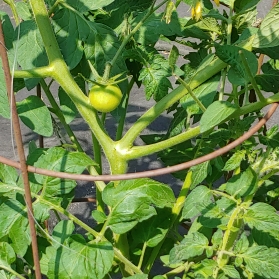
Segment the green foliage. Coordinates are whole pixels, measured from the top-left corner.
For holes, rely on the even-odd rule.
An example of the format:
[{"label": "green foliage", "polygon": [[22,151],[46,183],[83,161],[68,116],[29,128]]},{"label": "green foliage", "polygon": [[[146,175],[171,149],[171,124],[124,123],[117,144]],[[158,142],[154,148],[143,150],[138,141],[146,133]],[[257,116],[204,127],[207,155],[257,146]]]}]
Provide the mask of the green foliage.
[{"label": "green foliage", "polygon": [[52,123],[51,116],[45,104],[39,97],[35,96],[30,96],[28,97],[22,101],[17,103],[17,111],[19,116],[23,123],[33,131],[43,136],[51,136],[53,132],[53,128]]},{"label": "green foliage", "polygon": [[[77,175],[87,173],[94,175],[102,173],[104,156],[112,174],[126,174],[131,160],[141,159],[155,153],[165,167],[171,166],[204,156],[227,145],[248,131],[256,120],[262,117],[261,109],[272,103],[279,102],[279,66],[278,57],[279,4],[275,5],[260,24],[256,19],[259,0],[226,0],[220,1],[178,0],[131,0],[65,1],[43,0],[17,1],[10,0],[13,18],[0,11],[7,53],[17,100],[16,105],[20,119],[33,133],[47,137],[58,135],[62,145],[37,148],[35,141],[29,143],[28,165],[40,169]],[[91,213],[94,223],[89,225],[71,213],[70,205],[75,195],[77,181],[66,178],[59,178],[46,171],[45,175],[28,172],[42,274],[49,278],[129,278],[133,279],[192,278],[202,279],[253,278],[279,278],[278,260],[279,254],[279,178],[279,133],[277,124],[269,129],[262,128],[252,137],[225,154],[172,174],[176,179],[175,183],[168,185],[151,178],[142,178],[104,183],[101,178],[96,183],[96,207]],[[25,199],[24,176],[13,167],[0,163],[0,278],[35,278],[31,239]],[[87,91],[95,84],[118,84],[124,96],[118,108],[110,114],[99,115],[89,103]],[[135,83],[151,104],[132,125],[126,112],[131,113],[130,98]],[[92,133],[93,154],[83,151],[83,138],[77,138],[73,130],[77,117],[80,124],[84,120]],[[7,97],[4,68],[1,61],[0,74],[0,116],[10,118],[10,105]],[[169,124],[166,130],[151,134],[143,132],[157,118],[167,112]],[[39,84],[42,88],[42,98],[30,93],[23,99],[21,89],[31,90]],[[116,138],[110,137],[111,115],[115,118]],[[180,16],[180,9],[193,12],[194,18]],[[258,58],[262,53],[267,56],[259,72]],[[51,215],[54,223],[53,229],[46,225]],[[139,136],[145,145],[133,144]]]}]

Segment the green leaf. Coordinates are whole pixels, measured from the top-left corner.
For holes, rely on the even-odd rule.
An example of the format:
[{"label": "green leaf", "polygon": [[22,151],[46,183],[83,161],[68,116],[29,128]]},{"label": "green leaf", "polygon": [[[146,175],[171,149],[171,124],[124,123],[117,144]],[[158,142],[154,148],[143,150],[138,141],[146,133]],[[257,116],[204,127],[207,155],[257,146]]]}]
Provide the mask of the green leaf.
[{"label": "green leaf", "polygon": [[157,215],[151,217],[151,218],[140,223],[132,230],[132,235],[134,240],[133,244],[143,243],[147,243],[145,244],[149,247],[154,247],[160,243],[163,240],[167,233],[171,224],[171,218],[172,214],[169,208],[165,208],[161,209],[157,209]]},{"label": "green leaf", "polygon": [[[12,48],[13,46],[13,39],[14,29],[9,16],[5,13],[1,11],[0,12],[0,18],[2,22],[3,35],[4,35],[5,42],[5,46],[7,50],[9,62],[11,68],[14,58],[14,53]],[[6,118],[10,118],[10,105],[8,100],[6,84],[4,72],[2,65],[2,61],[0,58],[0,115],[1,115]]]},{"label": "green leaf", "polygon": [[59,86],[58,95],[58,96],[60,104],[60,108],[64,116],[66,123],[68,124],[75,118],[78,113],[77,109],[73,102],[65,91],[60,87]]},{"label": "green leaf", "polygon": [[200,22],[199,20],[195,25],[206,32],[213,32],[218,34],[222,34],[219,23],[218,22],[215,18],[211,17],[203,17]]},{"label": "green leaf", "polygon": [[10,118],[10,106],[7,93],[6,83],[4,75],[4,72],[2,67],[2,63],[0,63],[0,115],[4,117],[5,118]]},{"label": "green leaf", "polygon": [[279,26],[277,18],[278,20],[279,10],[279,4],[276,4],[270,11],[267,15],[262,22],[253,42],[253,47],[257,48],[261,48],[278,46],[279,44]]},{"label": "green leaf", "polygon": [[236,13],[239,14],[247,13],[250,10],[254,9],[260,1],[261,0],[236,0],[234,4],[234,8]]},{"label": "green leaf", "polygon": [[59,248],[61,244],[63,244],[65,240],[71,236],[75,228],[73,221],[69,220],[62,220],[53,228],[52,237],[52,238],[56,240],[53,243],[53,247]]},{"label": "green leaf", "polygon": [[240,237],[236,242],[234,246],[234,252],[237,253],[244,253],[249,247],[249,241],[245,233],[246,232],[242,233]]},{"label": "green leaf", "polygon": [[[47,150],[38,149],[34,152],[29,155],[28,158],[27,163],[36,167],[41,168],[45,168],[50,170],[73,173],[79,174],[83,172],[87,166],[95,165],[95,162],[84,153],[78,152],[71,152],[67,151],[62,148],[58,147],[54,147]],[[32,191],[33,192],[37,193],[41,190],[41,198],[60,204],[62,202],[64,207],[68,205],[74,194],[73,191],[76,185],[76,181],[67,179],[63,179],[35,174],[29,174]]]},{"label": "green leaf", "polygon": [[234,266],[230,265],[224,265],[226,266],[222,267],[222,269],[225,274],[226,275],[230,278],[239,279],[241,278],[239,273]]},{"label": "green leaf", "polygon": [[217,56],[226,63],[230,65],[231,67],[228,73],[228,78],[231,83],[237,85],[243,85],[250,82],[250,78],[246,71],[239,53],[241,51],[247,62],[250,69],[251,75],[255,76],[257,72],[258,64],[255,54],[249,51],[236,46],[230,45],[217,45],[216,43],[215,47]]},{"label": "green leaf", "polygon": [[[54,249],[48,249],[47,251],[50,255],[48,266],[47,275],[49,279],[53,279],[57,278],[62,279],[74,279],[78,278],[91,279],[101,279],[108,273],[111,268],[113,260],[114,254],[112,245],[108,242],[103,242],[93,243],[95,242],[86,243],[81,235],[77,241],[70,239],[70,243],[66,247],[64,246],[56,250]],[[56,260],[59,259],[59,262]]]},{"label": "green leaf", "polygon": [[223,197],[222,198],[216,201],[216,203],[212,203],[202,210],[201,214],[202,215],[198,217],[198,221],[204,226],[210,228],[215,228],[227,226],[230,216],[232,212],[236,206],[235,202],[230,199]]},{"label": "green leaf", "polygon": [[94,220],[95,220],[99,223],[104,223],[107,218],[105,214],[102,212],[97,210],[93,210],[92,212],[92,216]]},{"label": "green leaf", "polygon": [[33,131],[43,136],[47,136],[48,137],[52,135],[53,131],[53,129],[51,117],[50,113],[48,109],[44,103],[39,97],[32,95],[30,96],[29,96],[25,99],[19,102],[17,102],[17,111],[20,118],[23,123]]},{"label": "green leaf", "polygon": [[96,1],[88,0],[78,0],[80,1],[72,0],[66,0],[68,1],[64,1],[76,9],[81,12],[85,12],[91,10],[95,10],[100,9],[108,5],[114,1],[115,0],[94,0]]},{"label": "green leaf", "polygon": [[246,154],[245,150],[237,150],[229,159],[226,163],[223,169],[223,171],[230,171],[234,170],[239,167],[241,163],[245,158],[245,154]]},{"label": "green leaf", "polygon": [[244,171],[232,177],[226,184],[226,192],[235,197],[244,197],[253,194],[257,189],[257,175],[253,170],[253,169],[249,167]]},{"label": "green leaf", "polygon": [[223,233],[221,229],[217,229],[212,236],[211,241],[213,245],[214,248],[218,247],[217,248],[222,244],[223,238]]},{"label": "green leaf", "polygon": [[212,203],[212,197],[211,190],[205,186],[199,186],[190,192],[191,193],[187,196],[182,212],[182,218],[185,219],[192,218],[196,216],[205,208],[210,204]]},{"label": "green leaf", "polygon": [[[192,267],[194,271],[195,277],[193,278],[198,279],[204,279],[204,278],[208,279],[212,279],[213,272],[217,266],[217,262],[213,260],[209,259],[205,259],[198,263],[194,264]],[[219,277],[217,278],[219,279]]]},{"label": "green leaf", "polygon": [[237,111],[237,106],[226,101],[215,101],[210,105],[202,116],[201,119],[200,123],[201,129],[200,127],[201,133],[203,133],[211,129],[217,125],[220,124],[230,117],[233,114]]},{"label": "green leaf", "polygon": [[[42,38],[36,24],[34,20],[28,20],[20,23],[20,27],[17,27],[15,34],[17,35],[18,30],[20,30],[19,36],[19,40],[15,39],[17,46],[17,60],[22,69],[32,69],[36,67],[45,66],[48,64],[48,60]],[[27,89],[31,89],[39,83],[39,78],[35,78],[33,79],[26,79],[25,82]]]},{"label": "green leaf", "polygon": [[177,61],[179,57],[179,52],[178,48],[174,45],[173,45],[169,55],[169,58],[168,59],[170,67],[173,69],[175,68]]},{"label": "green leaf", "polygon": [[10,268],[10,266],[16,259],[16,255],[12,247],[6,242],[0,242],[0,266],[2,266]]},{"label": "green leaf", "polygon": [[187,115],[185,109],[178,107],[176,112],[173,114],[173,118],[169,126],[166,137],[170,138],[179,134],[183,131],[185,127],[185,123]]},{"label": "green leaf", "polygon": [[148,219],[157,213],[154,206],[161,208],[166,207],[172,207],[175,200],[174,194],[169,186],[151,179],[139,179],[133,180],[121,181],[115,189],[112,184],[107,185],[102,196],[104,201],[107,205],[112,207],[111,212],[108,218],[109,220],[109,224],[114,232],[119,234],[124,233],[130,230],[138,223]]},{"label": "green leaf", "polygon": [[[276,212],[276,209],[270,205],[263,203],[259,202],[252,205],[246,212],[243,217],[244,218],[244,222],[247,223],[250,228],[255,228],[258,230],[271,233],[279,230],[279,216]],[[277,235],[274,236],[278,236],[278,233]]]},{"label": "green leaf", "polygon": [[254,25],[257,19],[257,16],[258,12],[255,6],[254,8],[252,8],[248,11],[243,13],[237,14],[234,17],[233,15],[234,28],[236,28],[238,33],[242,34],[241,33],[247,28],[250,28],[252,24],[253,25]]},{"label": "green leaf", "polygon": [[256,76],[255,79],[258,85],[260,85],[262,90],[269,92],[277,93],[279,90],[279,70],[274,69],[270,63],[264,63],[262,67],[263,74],[259,75]]},{"label": "green leaf", "polygon": [[[193,94],[199,99],[206,108],[212,103],[217,92],[217,88],[219,84],[220,77],[221,76],[217,75],[210,79],[194,90],[193,89]],[[183,108],[185,108],[188,114],[192,115],[196,114],[200,114],[203,112],[202,111],[197,104],[193,99],[190,94],[188,94],[181,98],[180,102]]]},{"label": "green leaf", "polygon": [[270,232],[272,233],[262,231],[257,229],[253,228],[251,233],[252,233],[253,240],[260,246],[264,246],[278,248],[279,250],[279,240],[278,231]]},{"label": "green leaf", "polygon": [[0,239],[5,236],[10,238],[11,242],[11,245],[16,253],[21,256],[24,256],[31,241],[29,234],[28,222],[26,210],[26,206],[16,200],[5,200],[0,206]]},{"label": "green leaf", "polygon": [[191,188],[189,189],[194,189],[198,184],[202,183],[211,172],[212,168],[211,169],[210,161],[207,161],[192,167],[189,169],[193,172],[192,175]]},{"label": "green leaf", "polygon": [[16,5],[16,9],[18,14],[21,19],[25,21],[30,20],[34,19],[33,18],[30,5],[28,3],[21,1],[22,2],[17,2]]},{"label": "green leaf", "polygon": [[169,88],[172,88],[171,82],[166,78],[172,75],[171,69],[168,62],[165,58],[160,55],[154,55],[153,59],[150,62],[150,66],[143,68],[140,72],[139,80],[143,82],[145,88],[146,99],[149,100],[153,94],[154,101],[158,101],[166,95],[167,95]]},{"label": "green leaf", "polygon": [[18,178],[18,173],[15,168],[12,167],[4,164],[2,163],[0,163],[0,181],[4,182],[2,183],[12,184],[16,185],[16,182]]},{"label": "green leaf", "polygon": [[266,133],[266,135],[260,135],[259,140],[260,138],[260,142],[266,145],[268,145],[274,148],[278,147],[279,143],[279,136],[278,125],[275,125],[269,129]]},{"label": "green leaf", "polygon": [[270,47],[255,49],[255,51],[266,55],[273,59],[277,59],[278,61],[279,57],[279,45],[274,47]]},{"label": "green leaf", "polygon": [[184,260],[186,260],[193,257],[202,255],[205,250],[208,246],[208,239],[202,234],[198,232],[197,232],[186,235],[179,245],[174,246],[174,247],[170,252],[170,263],[172,264],[176,263],[180,263]]},{"label": "green leaf", "polygon": [[279,253],[279,249],[273,248],[268,248],[265,246],[251,246],[245,253],[237,255],[239,257],[243,258],[246,264],[250,271],[260,276],[262,276],[262,278],[273,278],[271,279],[279,278],[279,268],[278,261]]},{"label": "green leaf", "polygon": [[[155,13],[148,17],[148,18],[143,24],[139,30],[135,35],[135,37],[138,43],[144,45],[152,45],[158,41],[160,35],[168,36],[172,36],[176,34],[182,35],[181,31],[182,29],[182,24],[178,18],[177,12],[173,12],[169,24],[167,24],[163,19],[163,13],[159,14]],[[133,26],[134,26],[142,20],[146,13],[141,13],[134,19]]]},{"label": "green leaf", "polygon": [[[93,22],[87,21],[83,15],[76,11],[75,11],[64,8],[58,11],[53,17],[54,27],[56,34],[58,43],[60,47],[65,60],[71,70],[80,62],[84,52],[87,60],[90,60],[100,74],[103,73],[106,63],[112,60],[115,54],[120,47],[120,43],[115,33],[112,29],[105,25]],[[120,55],[113,68],[111,74],[113,76],[122,73],[126,71],[126,66],[123,59]]]},{"label": "green leaf", "polygon": [[66,62],[70,69],[73,69],[80,61],[82,57],[83,53],[84,47],[82,43],[88,36],[89,26],[79,13],[65,8],[63,8],[56,12],[53,17],[54,29],[60,49]]}]

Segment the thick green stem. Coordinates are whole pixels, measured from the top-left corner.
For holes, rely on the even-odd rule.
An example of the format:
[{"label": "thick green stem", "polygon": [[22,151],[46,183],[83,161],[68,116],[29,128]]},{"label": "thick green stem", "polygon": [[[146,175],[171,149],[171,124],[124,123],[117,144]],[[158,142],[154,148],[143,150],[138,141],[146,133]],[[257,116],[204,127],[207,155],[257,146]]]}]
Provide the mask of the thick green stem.
[{"label": "thick green stem", "polygon": [[61,86],[69,96],[75,104],[80,113],[89,125],[94,134],[102,146],[106,154],[110,153],[113,146],[113,142],[106,133],[102,127],[102,126],[95,111],[92,108],[89,102],[88,97],[84,95],[84,94],[75,81],[71,75],[65,62],[64,61],[57,42],[51,25],[49,20],[47,11],[43,0],[30,0],[30,2],[38,27],[41,34],[52,71],[50,72],[50,76],[56,80]]},{"label": "thick green stem", "polygon": [[43,78],[50,77],[54,69],[51,64],[47,66],[39,67],[34,69],[26,70],[15,70],[14,73],[14,78]]},{"label": "thick green stem", "polygon": [[243,210],[242,206],[237,206],[234,210],[230,217],[230,219],[227,225],[227,228],[224,234],[221,247],[220,247],[219,251],[216,262],[217,260],[218,267],[214,270],[213,275],[214,278],[217,278],[220,269],[221,269],[228,263],[230,256],[225,252],[231,250],[236,240],[243,225],[243,219],[241,218],[241,214]]},{"label": "thick green stem", "polygon": [[[119,142],[118,141],[119,146],[127,148],[131,146],[134,141],[138,136],[141,132],[143,130],[160,115],[168,108],[181,99],[181,98],[188,93],[187,89],[182,85],[180,85],[170,93],[163,98],[139,118]],[[191,80],[189,85],[192,90],[194,89],[213,76],[223,69],[227,64],[219,59],[216,59],[208,65],[205,70],[199,71]]]},{"label": "thick green stem", "polygon": [[152,154],[168,148],[183,142],[189,139],[196,137],[200,132],[200,127],[198,126],[194,128],[192,128],[178,135],[162,141],[157,143],[152,144],[145,146],[135,146],[130,149],[126,154],[125,152],[125,157],[129,160],[134,159]]}]

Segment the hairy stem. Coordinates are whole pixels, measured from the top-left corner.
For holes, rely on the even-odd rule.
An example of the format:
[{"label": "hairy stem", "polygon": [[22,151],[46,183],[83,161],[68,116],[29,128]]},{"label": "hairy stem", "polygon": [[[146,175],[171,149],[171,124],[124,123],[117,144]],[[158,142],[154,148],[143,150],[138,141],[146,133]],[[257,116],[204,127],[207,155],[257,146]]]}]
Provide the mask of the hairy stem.
[{"label": "hairy stem", "polygon": [[219,251],[216,262],[217,260],[218,267],[214,270],[213,275],[214,278],[217,278],[220,269],[222,269],[228,262],[230,257],[231,256],[224,252],[231,250],[239,234],[240,230],[243,225],[243,221],[241,217],[240,217],[243,210],[242,206],[237,206],[233,211],[230,217],[229,221],[227,225],[227,228],[224,234],[221,247],[220,247]]}]

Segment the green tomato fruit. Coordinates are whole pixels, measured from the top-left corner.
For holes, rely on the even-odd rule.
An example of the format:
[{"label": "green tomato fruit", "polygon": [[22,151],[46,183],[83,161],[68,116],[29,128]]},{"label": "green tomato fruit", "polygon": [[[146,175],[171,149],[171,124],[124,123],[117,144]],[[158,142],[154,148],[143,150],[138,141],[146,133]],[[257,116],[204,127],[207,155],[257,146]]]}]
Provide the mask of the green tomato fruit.
[{"label": "green tomato fruit", "polygon": [[113,84],[114,85],[95,85],[90,89],[89,96],[89,100],[92,106],[97,110],[105,113],[110,112],[117,108],[121,101],[122,97],[122,93],[120,89],[117,85]]}]

